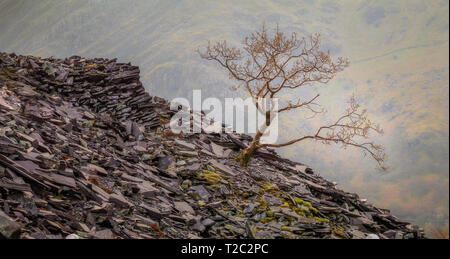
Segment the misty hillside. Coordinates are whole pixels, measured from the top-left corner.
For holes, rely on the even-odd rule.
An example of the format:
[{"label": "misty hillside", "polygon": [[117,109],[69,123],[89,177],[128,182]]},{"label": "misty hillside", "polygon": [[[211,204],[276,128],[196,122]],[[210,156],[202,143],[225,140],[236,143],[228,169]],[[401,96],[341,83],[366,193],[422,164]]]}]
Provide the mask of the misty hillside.
[{"label": "misty hillside", "polygon": [[339,183],[342,188],[357,193],[377,205],[391,209],[393,213],[430,230],[448,225],[449,186],[448,181],[449,134],[448,130],[449,38],[449,1],[337,1],[285,0],[241,1],[181,0],[149,1],[137,0],[132,2],[99,0],[53,1],[2,0],[0,4],[0,51],[28,55],[63,58],[73,56],[118,58],[119,62],[131,62],[141,69],[140,77],[146,90],[169,100],[179,96],[191,97],[193,89],[201,89],[203,97],[213,96],[218,98],[239,96],[243,93],[230,91],[231,82],[225,73],[213,64],[202,61],[194,51],[211,40],[224,39],[238,46],[242,39],[264,23],[273,28],[278,23],[284,32],[296,31],[300,34],[321,33],[323,41],[322,48],[330,50],[333,57],[342,56],[350,58],[351,66],[328,84],[305,92],[306,96],[321,93],[321,102],[328,113],[314,121],[304,120],[304,114],[292,114],[296,120],[280,118],[283,140],[297,136],[298,132],[310,132],[326,120],[332,120],[344,110],[344,101],[354,92],[376,121],[380,122],[386,134],[376,140],[385,146],[391,168],[387,173],[378,173],[372,160],[365,159],[355,150],[342,151],[338,146],[325,146],[312,142],[280,149],[279,153],[294,161],[306,163],[328,179]]}]

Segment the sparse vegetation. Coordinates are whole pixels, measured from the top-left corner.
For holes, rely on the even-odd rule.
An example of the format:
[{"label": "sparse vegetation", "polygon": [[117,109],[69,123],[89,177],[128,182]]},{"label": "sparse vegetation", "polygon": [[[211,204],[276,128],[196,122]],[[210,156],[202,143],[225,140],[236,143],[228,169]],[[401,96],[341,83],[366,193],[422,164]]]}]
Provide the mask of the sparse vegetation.
[{"label": "sparse vegetation", "polygon": [[[343,71],[349,64],[348,59],[340,57],[335,60],[331,58],[329,51],[325,52],[320,49],[320,34],[314,34],[308,37],[300,37],[294,32],[289,36],[279,30],[278,26],[272,36],[264,26],[243,40],[243,48],[230,47],[225,40],[214,43],[209,42],[203,51],[198,51],[202,58],[216,62],[229,73],[230,78],[238,82],[235,88],[244,87],[255,103],[257,108],[261,113],[266,115],[266,123],[258,129],[251,143],[241,153],[237,158],[243,166],[247,166],[251,158],[258,149],[268,147],[276,148],[291,145],[309,139],[319,141],[325,144],[335,143],[340,144],[345,148],[350,146],[358,148],[375,159],[381,169],[388,168],[384,164],[386,157],[383,146],[368,140],[370,132],[383,133],[381,128],[367,117],[367,111],[363,109],[353,96],[349,99],[349,106],[344,114],[333,123],[319,127],[314,134],[302,136],[283,143],[264,143],[260,140],[274,119],[273,113],[283,113],[293,110],[301,110],[310,112],[315,115],[324,111],[318,103],[319,93],[311,98],[295,95],[294,89],[310,87],[316,84],[326,84],[339,72]],[[276,111],[258,104],[258,98],[278,98],[283,91],[291,91],[295,97],[291,100],[283,100],[288,103]]]}]

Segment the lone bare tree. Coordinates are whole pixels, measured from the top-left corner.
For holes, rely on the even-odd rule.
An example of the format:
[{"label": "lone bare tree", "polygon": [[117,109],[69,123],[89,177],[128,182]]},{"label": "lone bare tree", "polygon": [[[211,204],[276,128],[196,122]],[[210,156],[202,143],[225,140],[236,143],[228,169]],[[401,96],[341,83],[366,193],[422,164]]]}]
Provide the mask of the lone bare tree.
[{"label": "lone bare tree", "polygon": [[[229,47],[226,41],[220,41],[213,44],[210,41],[203,51],[198,51],[202,58],[215,61],[222,67],[228,71],[230,77],[239,83],[235,88],[244,87],[262,113],[266,115],[266,124],[258,129],[251,143],[247,148],[243,149],[237,159],[246,167],[250,159],[258,149],[266,147],[284,147],[308,139],[320,141],[326,144],[335,143],[340,143],[344,148],[350,146],[360,148],[365,155],[370,154],[376,161],[381,169],[386,169],[384,163],[386,156],[382,146],[368,140],[370,130],[382,134],[382,128],[367,118],[367,112],[361,108],[352,95],[349,101],[349,106],[344,114],[331,124],[319,127],[314,134],[299,137],[284,143],[274,144],[261,143],[261,138],[272,121],[270,114],[273,110],[263,110],[263,106],[258,106],[257,99],[262,98],[276,98],[280,92],[305,87],[310,87],[318,83],[326,84],[339,72],[343,71],[349,64],[348,59],[340,57],[333,61],[329,52],[320,51],[320,34],[314,34],[308,37],[298,37],[295,32],[290,35],[286,35],[277,27],[274,34],[270,35],[264,25],[259,29],[243,40],[243,48]],[[318,94],[311,98],[296,97],[292,100],[286,100],[286,105],[274,112],[280,113],[296,109],[304,109],[315,114],[323,112],[316,102],[319,96]]]}]

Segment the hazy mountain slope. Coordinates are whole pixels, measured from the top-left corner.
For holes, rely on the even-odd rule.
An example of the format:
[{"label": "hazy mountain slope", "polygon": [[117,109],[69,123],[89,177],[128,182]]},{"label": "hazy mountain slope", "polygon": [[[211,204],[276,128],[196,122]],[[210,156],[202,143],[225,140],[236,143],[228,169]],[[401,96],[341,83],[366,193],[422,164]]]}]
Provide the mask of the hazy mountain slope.
[{"label": "hazy mountain slope", "polygon": [[[319,89],[324,106],[330,111],[326,118],[333,119],[343,108],[342,102],[354,91],[385,129],[386,135],[379,140],[385,144],[390,155],[391,171],[381,175],[373,170],[374,163],[354,152],[342,152],[338,149],[307,143],[282,150],[289,157],[309,164],[349,189],[357,191],[376,203],[391,208],[400,215],[416,222],[442,225],[448,221],[448,117],[448,68],[449,29],[448,1],[244,1],[135,1],[131,4],[123,1],[0,1],[0,50],[34,55],[63,57],[72,55],[118,57],[141,66],[144,86],[150,91],[167,98],[191,95],[191,89],[201,88],[204,96],[229,97],[227,76],[214,65],[200,60],[194,50],[210,39],[226,39],[237,44],[242,37],[260,26],[264,20],[269,26],[278,22],[284,31],[322,32],[325,48],[331,49],[333,55],[349,56],[352,66],[328,86]],[[320,122],[305,123],[300,120],[282,121],[289,126],[283,135],[291,136],[302,130],[311,129]]]}]

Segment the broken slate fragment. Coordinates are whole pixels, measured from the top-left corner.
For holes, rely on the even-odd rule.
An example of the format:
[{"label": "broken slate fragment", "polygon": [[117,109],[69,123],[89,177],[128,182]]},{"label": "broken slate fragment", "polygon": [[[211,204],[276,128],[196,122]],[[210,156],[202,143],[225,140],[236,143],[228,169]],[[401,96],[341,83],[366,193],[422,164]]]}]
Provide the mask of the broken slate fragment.
[{"label": "broken slate fragment", "polygon": [[148,198],[153,197],[157,194],[160,193],[160,190],[156,188],[147,181],[143,181],[143,182],[137,185],[139,189],[139,191],[142,195],[143,197]]},{"label": "broken slate fragment", "polygon": [[122,208],[128,208],[133,206],[133,204],[132,204],[126,200],[126,198],[120,193],[114,193],[109,196],[109,202],[111,202]]},{"label": "broken slate fragment", "polygon": [[191,150],[195,150],[196,148],[196,146],[195,145],[182,140],[177,139],[176,138],[175,143],[181,147]]},{"label": "broken slate fragment", "polygon": [[198,222],[194,224],[191,228],[196,231],[202,233],[200,232],[204,232],[206,228],[199,220]]},{"label": "broken slate fragment", "polygon": [[175,160],[173,156],[167,155],[169,156],[165,156],[159,159],[159,163],[158,168],[162,170],[167,170],[169,168],[174,166],[175,162]]},{"label": "broken slate fragment", "polygon": [[141,140],[142,138],[142,133],[140,129],[139,130],[139,126],[136,122],[132,121],[128,121],[126,124],[126,131],[128,135],[132,135],[133,136],[135,140]]},{"label": "broken slate fragment", "polygon": [[202,225],[203,225],[207,228],[214,225],[216,222],[213,220],[208,218],[202,221]]},{"label": "broken slate fragment", "polygon": [[220,158],[224,157],[224,149],[223,147],[218,145],[213,142],[210,143],[210,144],[212,152],[218,157]]},{"label": "broken slate fragment", "polygon": [[223,164],[216,161],[216,160],[213,159],[209,161],[212,165],[221,171],[231,176],[235,176],[236,174],[233,170]]},{"label": "broken slate fragment", "polygon": [[149,214],[151,218],[158,219],[160,219],[167,215],[165,214],[167,213],[162,213],[158,208],[152,207],[148,205],[144,204],[139,205],[146,210],[145,211]]},{"label": "broken slate fragment", "polygon": [[191,206],[188,203],[184,202],[174,202],[174,205],[177,210],[183,213],[186,213],[195,214],[195,212]]},{"label": "broken slate fragment", "polygon": [[11,111],[15,110],[15,108],[4,100],[3,97],[0,96],[0,109],[3,109]]},{"label": "broken slate fragment", "polygon": [[193,186],[189,188],[193,190],[194,190],[196,195],[198,195],[198,196],[201,200],[208,201],[211,196],[210,194],[203,185],[196,185],[198,186]]},{"label": "broken slate fragment", "polygon": [[99,166],[93,164],[89,164],[88,163],[87,168],[93,172],[97,172],[96,173],[104,176],[108,175],[108,172],[103,168]]},{"label": "broken slate fragment", "polygon": [[0,237],[7,238],[18,238],[21,227],[21,226],[2,211],[0,209]]}]

